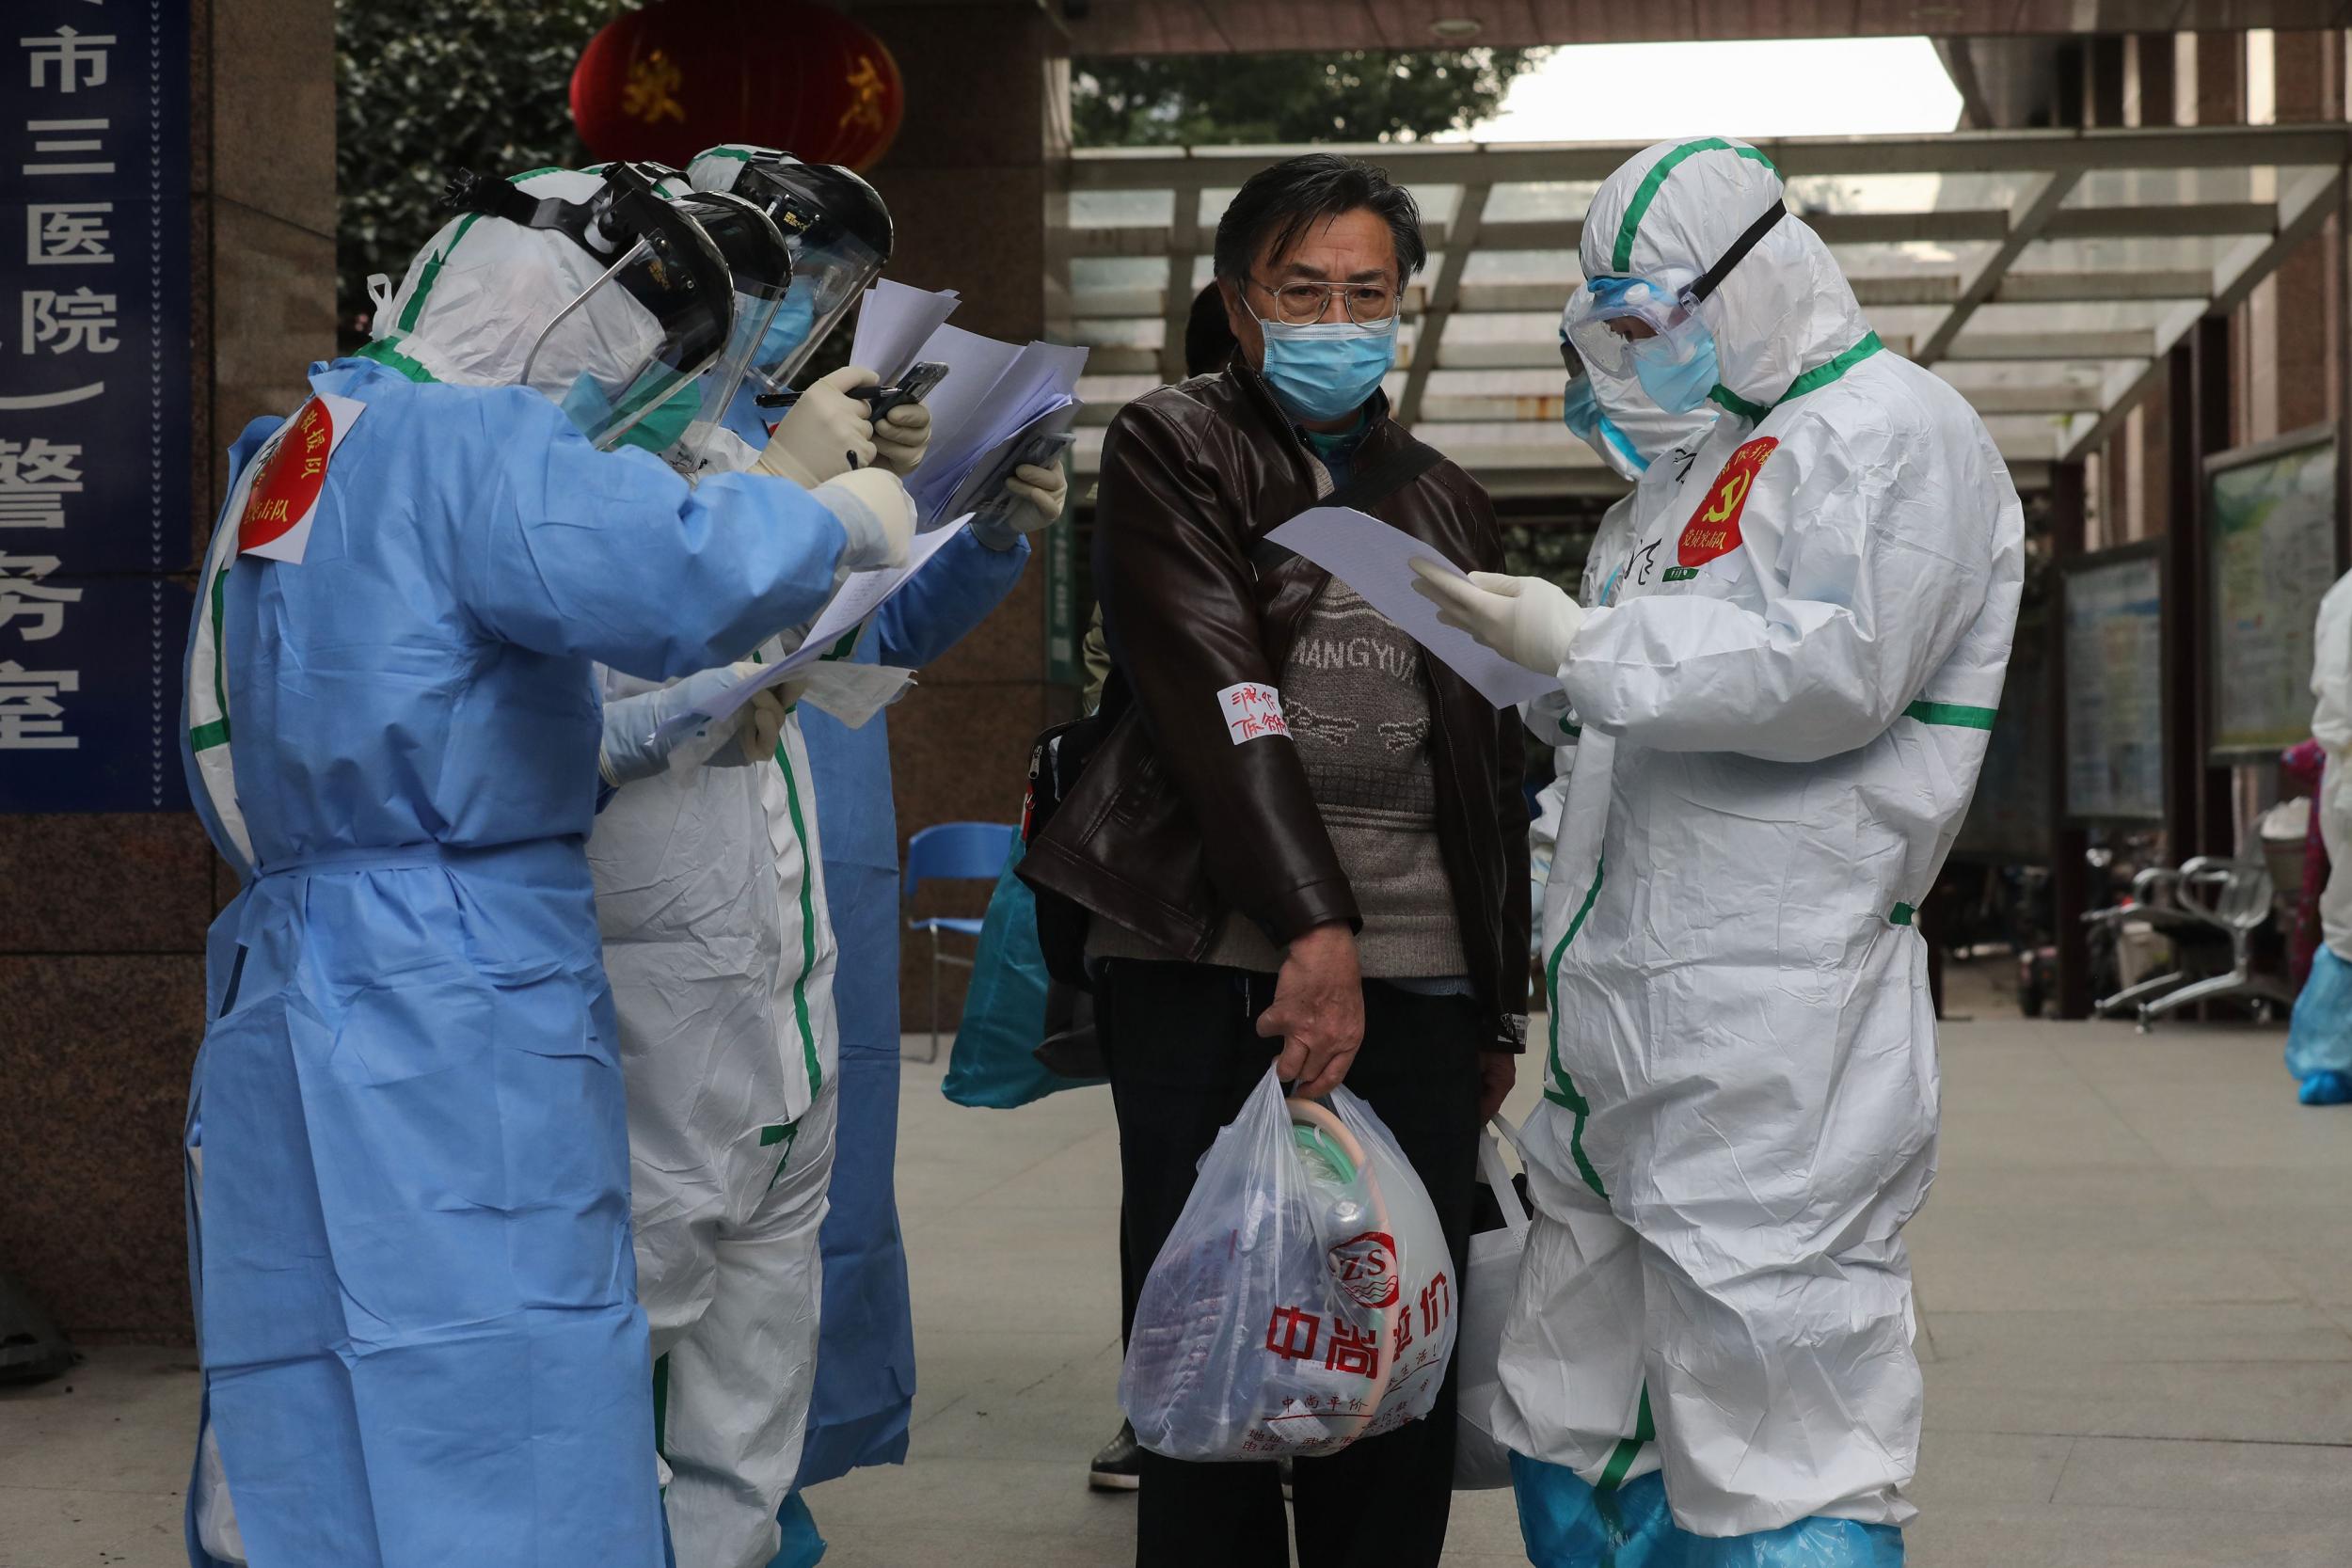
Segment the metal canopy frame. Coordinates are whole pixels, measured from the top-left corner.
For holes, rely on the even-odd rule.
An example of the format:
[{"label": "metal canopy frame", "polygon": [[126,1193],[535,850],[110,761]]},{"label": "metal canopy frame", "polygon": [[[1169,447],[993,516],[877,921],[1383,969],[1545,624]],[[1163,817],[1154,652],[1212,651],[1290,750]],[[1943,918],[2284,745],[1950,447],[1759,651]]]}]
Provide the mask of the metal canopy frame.
[{"label": "metal canopy frame", "polygon": [[[1835,249],[1888,346],[1947,374],[1985,420],[2025,488],[2101,445],[2161,377],[2165,355],[2203,317],[2228,314],[2339,208],[2352,150],[2352,126],[2333,125],[1949,133],[1944,135],[1783,139],[1757,143],[1788,180],[1790,204]],[[1408,291],[1406,341],[1388,387],[1399,418],[1503,493],[1607,492],[1619,483],[1559,426],[1558,364],[1550,322],[1579,279],[1575,254],[1591,189],[1639,149],[1634,145],[1422,143],[1328,148],[1375,160],[1423,198],[1433,265]],[[1086,150],[1064,165],[1052,241],[1057,334],[1092,346],[1079,469],[1094,467],[1103,426],[1124,400],[1182,372],[1182,332],[1224,196],[1268,161],[1305,148]]]}]

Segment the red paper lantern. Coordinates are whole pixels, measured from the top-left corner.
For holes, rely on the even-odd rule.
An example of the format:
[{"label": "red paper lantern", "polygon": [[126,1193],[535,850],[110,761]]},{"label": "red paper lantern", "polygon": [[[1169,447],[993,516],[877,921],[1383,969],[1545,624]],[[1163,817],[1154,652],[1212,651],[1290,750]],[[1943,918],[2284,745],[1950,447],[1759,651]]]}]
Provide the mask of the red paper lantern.
[{"label": "red paper lantern", "polygon": [[570,85],[571,112],[582,140],[600,160],[648,159],[682,168],[699,150],[726,142],[782,148],[805,161],[866,169],[886,151],[902,120],[905,92],[898,66],[885,46],[859,23],[809,0],[666,0],[613,20],[592,39],[577,65]]}]

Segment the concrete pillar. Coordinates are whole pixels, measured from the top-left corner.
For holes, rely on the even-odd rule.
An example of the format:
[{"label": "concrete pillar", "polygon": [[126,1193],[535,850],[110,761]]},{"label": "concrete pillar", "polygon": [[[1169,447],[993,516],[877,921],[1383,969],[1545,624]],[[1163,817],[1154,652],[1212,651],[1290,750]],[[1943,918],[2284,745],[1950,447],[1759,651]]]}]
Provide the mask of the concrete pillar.
[{"label": "concrete pillar", "polygon": [[[1067,63],[1059,35],[1038,6],[1006,3],[875,6],[862,14],[897,57],[906,86],[907,117],[898,140],[871,177],[891,206],[898,240],[889,276],[916,287],[957,289],[962,298],[954,325],[1013,342],[1043,337],[1046,318],[1047,216],[1070,147]],[[1074,715],[1074,696],[1047,683],[1042,562],[1034,561],[1014,591],[979,629],[921,675],[921,684],[889,714],[899,843],[925,825],[952,820],[1017,821],[1030,742],[1045,725]],[[930,947],[911,940],[904,944],[901,998],[909,1028],[927,1017]],[[977,914],[986,906],[985,887],[925,894],[921,912]],[[961,1008],[962,971],[945,971],[940,1010],[950,1025]]]},{"label": "concrete pillar", "polygon": [[[2286,260],[2276,276],[2270,358],[2275,377],[2274,434],[2330,421],[2334,413],[2335,361],[2342,349],[2332,324],[2338,236],[2332,217],[2321,232],[2303,244]],[[2330,30],[2279,31],[2275,45],[2276,119],[2280,124],[2339,119],[2343,103]]]},{"label": "concrete pillar", "polygon": [[[203,932],[232,888],[192,814],[0,816],[0,1258],[77,1338],[186,1341],[190,1336],[180,1147],[189,1073],[203,1024]],[[193,424],[192,528],[199,553],[227,480],[219,451],[252,416],[290,410],[304,393],[306,364],[333,355],[335,207],[333,0],[195,0],[190,20],[190,125],[170,139],[190,150],[192,385],[164,388],[155,418]]]}]

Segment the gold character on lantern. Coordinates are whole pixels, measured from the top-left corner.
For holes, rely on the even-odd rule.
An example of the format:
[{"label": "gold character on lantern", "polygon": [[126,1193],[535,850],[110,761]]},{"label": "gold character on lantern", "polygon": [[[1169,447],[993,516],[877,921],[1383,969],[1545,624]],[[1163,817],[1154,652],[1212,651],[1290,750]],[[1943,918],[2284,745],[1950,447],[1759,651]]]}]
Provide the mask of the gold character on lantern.
[{"label": "gold character on lantern", "polygon": [[644,58],[631,62],[623,96],[623,112],[649,125],[666,118],[683,122],[687,117],[676,94],[683,82],[682,71],[662,50],[655,49]]},{"label": "gold character on lantern", "polygon": [[845,82],[852,97],[838,119],[836,130],[855,126],[870,133],[882,131],[886,121],[883,108],[884,82],[870,55],[860,55]]}]

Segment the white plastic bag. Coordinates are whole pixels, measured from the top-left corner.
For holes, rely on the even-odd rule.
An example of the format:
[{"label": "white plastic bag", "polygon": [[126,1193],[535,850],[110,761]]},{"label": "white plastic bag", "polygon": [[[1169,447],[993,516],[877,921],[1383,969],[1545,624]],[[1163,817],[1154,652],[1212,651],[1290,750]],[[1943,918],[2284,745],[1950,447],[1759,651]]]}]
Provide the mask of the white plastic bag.
[{"label": "white plastic bag", "polygon": [[1342,1087],[1324,1104],[1284,1100],[1273,1069],[1203,1158],[1190,1198],[1141,1290],[1120,1384],[1120,1402],[1143,1446],[1163,1456],[1200,1462],[1327,1453],[1426,1415],[1434,1403],[1456,1338],[1456,1278],[1433,1205],[1391,1133],[1360,1099]]},{"label": "white plastic bag", "polygon": [[1457,1490],[1499,1489],[1513,1484],[1507,1448],[1493,1436],[1493,1409],[1501,1392],[1499,1362],[1503,1330],[1515,1295],[1519,1264],[1529,1230],[1529,1217],[1495,1135],[1497,1131],[1519,1148],[1518,1129],[1498,1113],[1481,1141],[1481,1170],[1503,1217],[1503,1227],[1474,1232],[1469,1245],[1469,1264],[1457,1347],[1457,1430],[1453,1485]]}]

